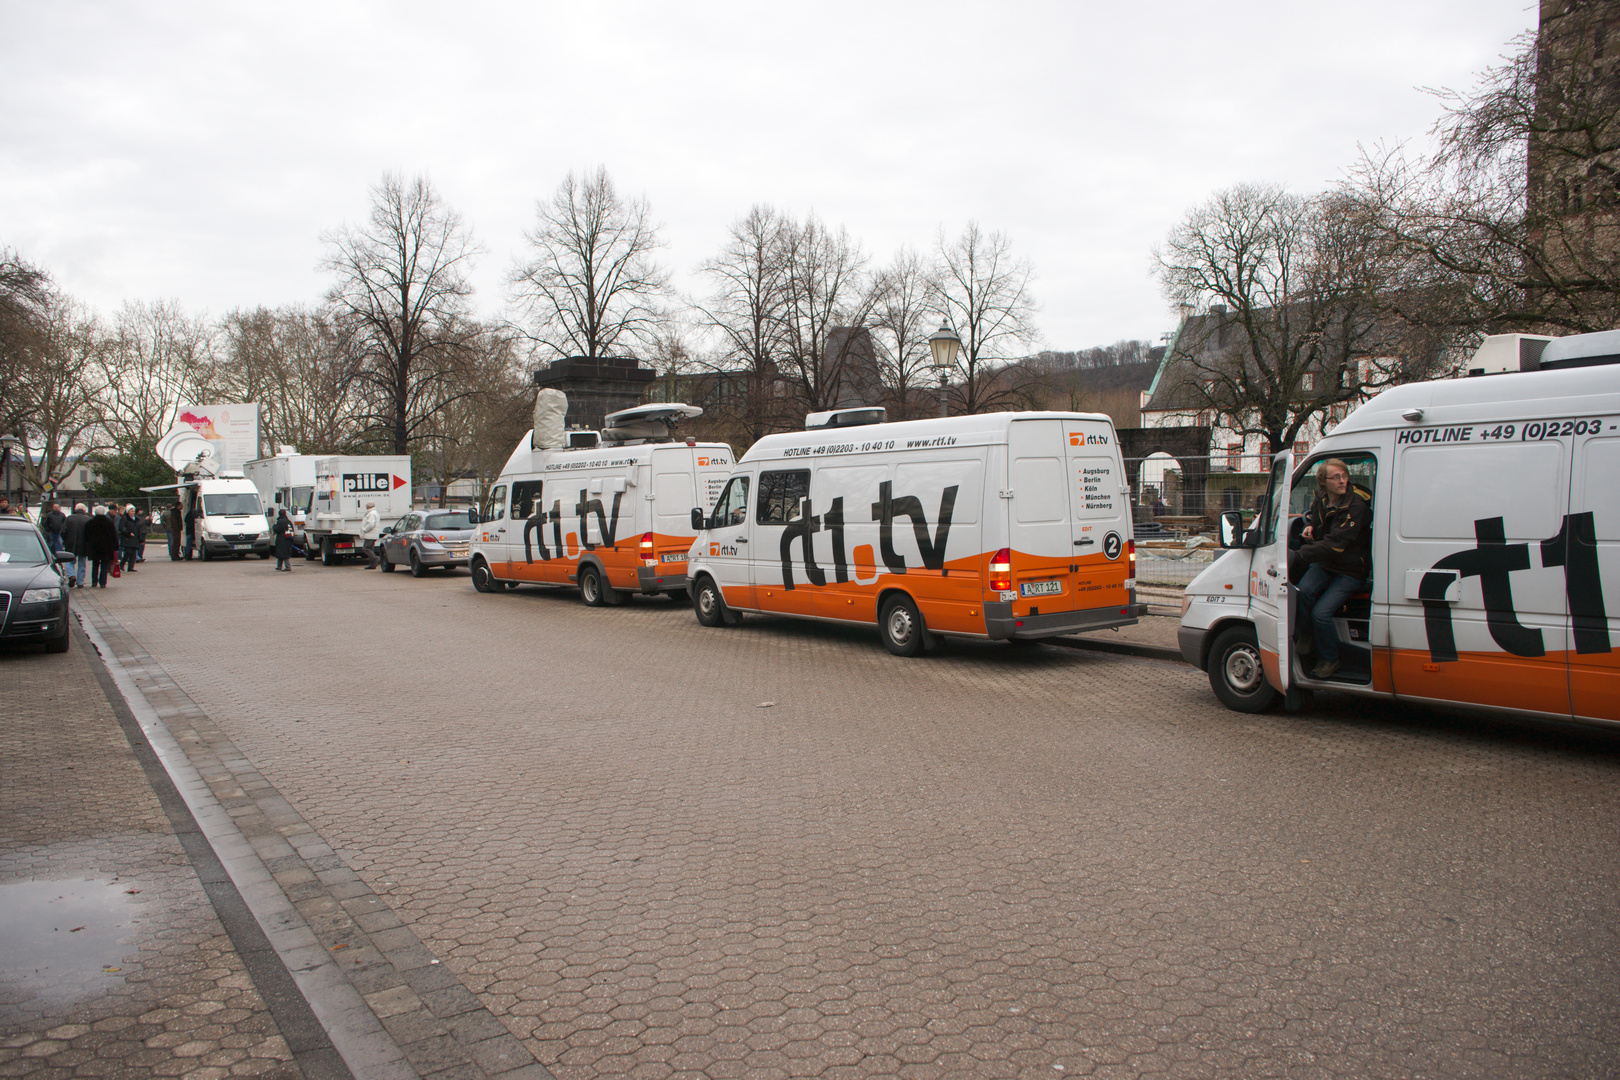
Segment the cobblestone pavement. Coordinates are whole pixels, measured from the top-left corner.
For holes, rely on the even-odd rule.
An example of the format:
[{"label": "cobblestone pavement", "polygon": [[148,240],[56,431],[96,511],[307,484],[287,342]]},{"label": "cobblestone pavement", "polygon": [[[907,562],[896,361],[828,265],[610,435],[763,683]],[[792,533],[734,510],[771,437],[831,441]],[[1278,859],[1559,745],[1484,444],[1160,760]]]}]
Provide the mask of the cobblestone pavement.
[{"label": "cobblestone pavement", "polygon": [[622,608],[587,609],[566,592],[475,593],[464,574],[424,579],[300,563],[290,575],[256,561],[151,568],[96,597],[237,750],[376,898],[540,1064],[558,1076],[1012,1076],[1567,1077],[1620,1073],[1620,739],[1321,697],[1311,715],[1242,716],[1219,707],[1202,674],[1183,665],[1078,649],[959,645],[918,661],[890,657],[872,632],[753,617],[738,629],[702,629],[687,608],[639,597]]},{"label": "cobblestone pavement", "polygon": [[162,1077],[215,1080],[231,1077],[295,1078],[303,1074],[218,917],[102,691],[81,638],[66,655],[0,650],[0,680],[6,700],[0,738],[0,1076],[51,1078],[77,1076]]}]

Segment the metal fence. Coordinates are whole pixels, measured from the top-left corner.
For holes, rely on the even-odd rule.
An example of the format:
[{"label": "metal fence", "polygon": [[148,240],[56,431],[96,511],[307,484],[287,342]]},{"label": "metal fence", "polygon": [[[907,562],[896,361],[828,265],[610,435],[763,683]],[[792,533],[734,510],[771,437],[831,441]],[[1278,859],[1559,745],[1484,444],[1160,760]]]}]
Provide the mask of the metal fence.
[{"label": "metal fence", "polygon": [[1218,519],[1223,512],[1236,510],[1248,517],[1258,508],[1268,485],[1271,455],[1261,452],[1229,451],[1211,455],[1172,455],[1165,453],[1123,459],[1130,488],[1137,557],[1137,581],[1145,591],[1157,588],[1170,591],[1169,600],[1190,581],[1222,553],[1215,538]]}]

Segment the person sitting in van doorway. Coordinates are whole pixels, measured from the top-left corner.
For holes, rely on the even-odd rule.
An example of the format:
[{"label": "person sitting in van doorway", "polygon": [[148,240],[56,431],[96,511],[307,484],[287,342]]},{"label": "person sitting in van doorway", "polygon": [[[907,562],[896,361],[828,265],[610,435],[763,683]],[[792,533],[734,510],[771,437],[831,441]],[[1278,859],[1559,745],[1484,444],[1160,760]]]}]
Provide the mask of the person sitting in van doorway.
[{"label": "person sitting in van doorway", "polygon": [[366,569],[373,569],[379,566],[381,561],[376,549],[380,526],[380,518],[374,502],[367,502],[360,534],[363,544],[361,553],[367,562]]},{"label": "person sitting in van doorway", "polygon": [[1340,668],[1334,615],[1346,599],[1364,587],[1371,561],[1371,494],[1350,482],[1348,466],[1341,459],[1329,458],[1316,467],[1318,492],[1305,518],[1304,543],[1297,555],[1307,567],[1298,585],[1300,621],[1310,620],[1296,632],[1295,645],[1300,655],[1310,655],[1313,647],[1319,659],[1310,674],[1317,679],[1327,679]]}]

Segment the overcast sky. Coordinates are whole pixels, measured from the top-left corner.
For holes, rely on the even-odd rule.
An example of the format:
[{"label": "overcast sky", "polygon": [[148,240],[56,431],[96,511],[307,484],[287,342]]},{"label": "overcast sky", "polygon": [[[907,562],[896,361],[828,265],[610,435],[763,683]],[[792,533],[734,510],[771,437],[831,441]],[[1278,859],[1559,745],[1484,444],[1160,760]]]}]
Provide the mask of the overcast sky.
[{"label": "overcast sky", "polygon": [[177,299],[193,314],[319,301],[328,283],[317,269],[323,232],[366,215],[369,189],[386,170],[426,175],[487,249],[474,274],[477,308],[488,317],[505,313],[504,279],[535,211],[568,171],[605,165],[623,194],[648,198],[667,244],[663,256],[684,291],[703,287],[691,271],[720,247],[728,225],[758,202],[846,227],[878,265],[903,243],[925,248],[971,219],[1006,234],[1033,266],[1043,344],[1069,349],[1160,335],[1174,319],[1151,275],[1151,250],[1191,206],[1237,181],[1276,181],[1310,193],[1339,180],[1363,144],[1422,141],[1441,108],[1421,87],[1466,87],[1536,21],[1528,0],[1427,0],[965,3],[820,0],[814,4],[673,2],[347,3],[142,3],[0,0],[0,243],[47,267],[66,290],[109,314],[127,299]]}]

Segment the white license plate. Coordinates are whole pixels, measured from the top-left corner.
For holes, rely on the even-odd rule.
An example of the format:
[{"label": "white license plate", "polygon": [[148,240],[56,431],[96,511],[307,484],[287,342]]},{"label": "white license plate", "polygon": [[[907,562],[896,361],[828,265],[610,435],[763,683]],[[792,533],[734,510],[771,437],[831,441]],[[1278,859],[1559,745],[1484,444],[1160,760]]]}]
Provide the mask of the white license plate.
[{"label": "white license plate", "polygon": [[688,557],[688,553],[684,551],[679,552],[667,552],[662,554],[660,560],[662,563],[683,562],[687,561]]},{"label": "white license plate", "polygon": [[1062,583],[1056,580],[1020,584],[1020,596],[1025,597],[1053,595],[1062,595]]},{"label": "white license plate", "polygon": [[231,546],[233,550],[251,550],[252,544],[235,544]]}]

